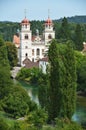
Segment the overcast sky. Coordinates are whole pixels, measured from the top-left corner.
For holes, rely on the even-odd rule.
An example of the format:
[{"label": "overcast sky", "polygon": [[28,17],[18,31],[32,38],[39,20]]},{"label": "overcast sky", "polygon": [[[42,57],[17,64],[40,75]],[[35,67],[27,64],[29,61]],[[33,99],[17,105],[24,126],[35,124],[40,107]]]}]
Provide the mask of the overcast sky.
[{"label": "overcast sky", "polygon": [[21,21],[25,16],[24,10],[26,9],[26,17],[30,20],[46,20],[48,16],[48,8],[50,11],[50,15],[51,19],[57,19],[61,18],[65,16],[65,17],[79,15],[86,15],[86,0],[0,0],[0,21],[8,21],[21,22]]}]

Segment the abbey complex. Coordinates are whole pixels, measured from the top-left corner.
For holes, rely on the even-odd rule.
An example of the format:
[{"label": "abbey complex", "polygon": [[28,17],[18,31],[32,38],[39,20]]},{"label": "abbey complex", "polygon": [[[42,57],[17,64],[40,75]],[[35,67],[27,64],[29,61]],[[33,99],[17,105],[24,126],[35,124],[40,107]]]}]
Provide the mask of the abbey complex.
[{"label": "abbey complex", "polygon": [[37,28],[36,32],[36,36],[32,36],[32,31],[30,29],[30,24],[29,20],[25,17],[21,22],[21,30],[19,36],[19,37],[15,35],[14,34],[13,42],[16,46],[18,49],[18,54],[19,64],[22,66],[26,66],[24,65],[30,63],[28,62],[32,63],[30,62],[34,63],[32,62],[36,63],[39,59],[45,58],[44,57],[48,50],[50,43],[51,40],[55,38],[55,32],[53,28],[54,25],[53,24],[52,20],[48,17],[49,18],[45,21],[44,26],[43,34],[41,35],[39,35],[39,31]]}]

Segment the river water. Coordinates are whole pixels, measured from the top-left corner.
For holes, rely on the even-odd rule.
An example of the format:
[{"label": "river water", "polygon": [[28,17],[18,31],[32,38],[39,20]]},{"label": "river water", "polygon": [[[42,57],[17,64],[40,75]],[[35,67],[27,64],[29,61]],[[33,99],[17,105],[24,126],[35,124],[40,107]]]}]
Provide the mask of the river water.
[{"label": "river water", "polygon": [[[76,111],[73,116],[72,119],[73,120],[81,124],[86,126],[86,97],[83,97],[79,96],[78,98],[77,96],[76,110]],[[29,97],[30,95],[31,100],[32,100],[38,104],[39,104],[38,95],[38,87],[36,86],[32,86],[24,82],[18,82],[27,90]]]}]

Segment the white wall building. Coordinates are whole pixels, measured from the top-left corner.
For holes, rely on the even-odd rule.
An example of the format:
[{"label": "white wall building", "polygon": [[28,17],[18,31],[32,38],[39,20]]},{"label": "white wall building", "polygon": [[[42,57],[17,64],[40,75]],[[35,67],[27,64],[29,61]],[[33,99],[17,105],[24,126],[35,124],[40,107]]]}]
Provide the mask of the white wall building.
[{"label": "white wall building", "polygon": [[33,40],[32,33],[32,32],[30,28],[30,24],[29,20],[25,17],[23,21],[22,19],[21,25],[20,38],[20,45],[19,49],[20,47],[19,51],[20,49],[19,57],[20,65],[23,66],[24,66],[24,63],[25,59],[29,59],[31,61],[35,62],[39,60],[40,59],[44,58],[44,55],[48,49],[48,48],[50,44],[49,42],[53,39],[55,38],[55,31],[53,29],[53,24],[52,20],[48,17],[48,18],[45,22],[45,27],[43,33],[43,34],[40,38],[39,32],[37,29],[37,34],[34,38]]}]

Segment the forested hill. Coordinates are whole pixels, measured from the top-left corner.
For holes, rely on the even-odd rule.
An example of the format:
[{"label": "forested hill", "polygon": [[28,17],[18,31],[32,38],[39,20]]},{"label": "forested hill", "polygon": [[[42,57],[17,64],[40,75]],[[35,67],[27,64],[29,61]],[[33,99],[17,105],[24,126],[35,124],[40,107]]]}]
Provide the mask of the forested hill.
[{"label": "forested hill", "polygon": [[[77,16],[67,17],[68,22],[77,23],[86,23],[86,15],[82,16]],[[62,21],[62,17],[61,19],[56,20],[59,22],[61,22]]]}]

